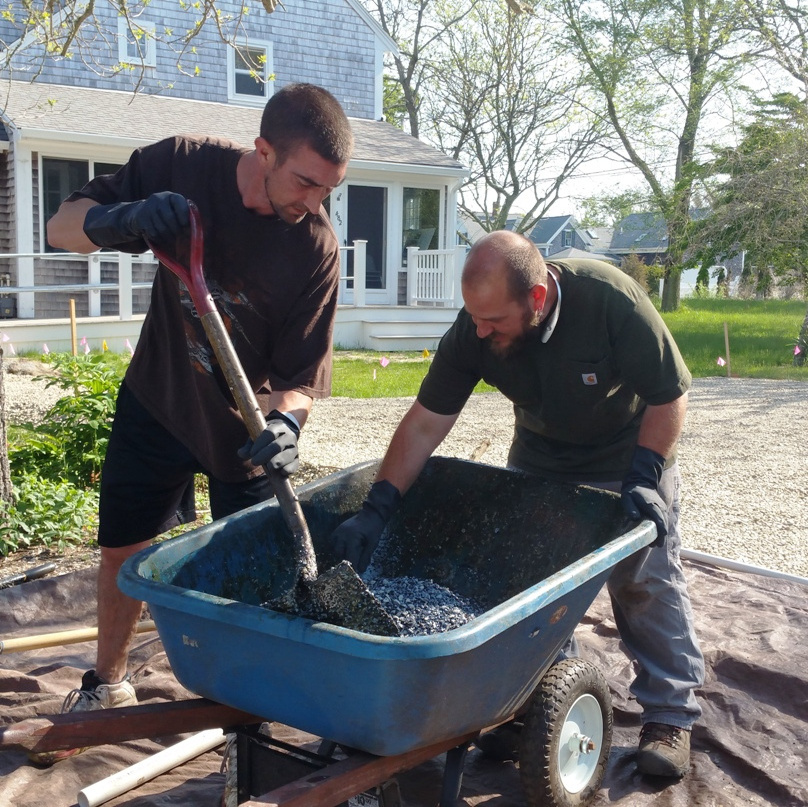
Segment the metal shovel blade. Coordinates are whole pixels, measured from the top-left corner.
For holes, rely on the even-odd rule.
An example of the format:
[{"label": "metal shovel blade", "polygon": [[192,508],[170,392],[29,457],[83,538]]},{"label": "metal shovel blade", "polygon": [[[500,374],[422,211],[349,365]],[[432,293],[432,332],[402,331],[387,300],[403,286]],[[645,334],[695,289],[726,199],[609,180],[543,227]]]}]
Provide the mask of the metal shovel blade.
[{"label": "metal shovel blade", "polygon": [[394,620],[373,595],[348,561],[342,561],[335,566],[325,571],[311,582],[301,581],[299,586],[277,599],[264,604],[271,609],[375,635],[390,637],[400,635],[400,631]]},{"label": "metal shovel blade", "polygon": [[[307,524],[298,500],[287,477],[270,468],[265,468],[284,518],[292,533],[295,543],[296,584],[286,593],[267,605],[278,610],[318,619],[359,631],[390,636],[400,635],[390,616],[372,594],[350,564],[344,562],[318,577],[315,554]],[[266,422],[255,395],[246,377],[229,335],[206,285],[203,270],[203,235],[200,214],[195,204],[189,201],[191,242],[190,267],[185,267],[150,244],[154,255],[186,285],[200,320],[252,440],[256,440],[266,427]]]}]

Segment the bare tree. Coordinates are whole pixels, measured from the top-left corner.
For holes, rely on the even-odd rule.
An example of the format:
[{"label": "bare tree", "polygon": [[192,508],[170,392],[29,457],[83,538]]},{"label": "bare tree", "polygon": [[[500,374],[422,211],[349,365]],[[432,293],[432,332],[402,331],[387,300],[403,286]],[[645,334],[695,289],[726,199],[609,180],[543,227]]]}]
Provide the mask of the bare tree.
[{"label": "bare tree", "polygon": [[573,60],[549,46],[548,34],[555,22],[551,14],[540,12],[516,14],[497,1],[478,5],[448,31],[440,53],[432,59],[429,78],[431,92],[423,97],[422,114],[424,132],[447,153],[470,167],[471,174],[461,191],[461,209],[487,231],[504,228],[512,214],[518,212],[517,232],[528,232],[559,197],[562,185],[591,154],[599,132],[581,111],[579,70]]},{"label": "bare tree", "polygon": [[434,0],[363,0],[364,5],[399,48],[399,54],[392,57],[390,67],[399,92],[389,92],[389,97],[395,98],[398,108],[391,111],[393,117],[406,119],[410,135],[420,137],[420,112],[422,95],[425,73],[428,69],[430,54],[439,48],[447,33],[470,13],[481,0],[471,0],[446,13],[446,8]]}]

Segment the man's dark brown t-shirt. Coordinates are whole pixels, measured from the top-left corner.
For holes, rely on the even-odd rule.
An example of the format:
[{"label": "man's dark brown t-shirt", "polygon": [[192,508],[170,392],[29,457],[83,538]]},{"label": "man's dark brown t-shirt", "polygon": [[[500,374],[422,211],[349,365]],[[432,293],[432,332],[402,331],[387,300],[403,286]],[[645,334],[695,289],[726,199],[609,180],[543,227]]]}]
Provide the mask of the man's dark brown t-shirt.
[{"label": "man's dark brown t-shirt", "polygon": [[[96,178],[69,199],[88,197],[102,204],[139,200],[159,191],[174,191],[197,203],[203,221],[205,279],[247,375],[266,415],[269,390],[296,390],[316,399],[329,396],[331,383],[331,345],[339,272],[339,244],[325,213],[307,215],[301,223],[291,226],[276,216],[262,216],[244,207],[237,186],[237,162],[247,151],[232,142],[211,138],[173,137],[135,151],[127,164],[114,175]],[[126,379],[127,385],[154,417],[188,447],[206,469],[222,481],[237,481],[261,472],[238,458],[236,451],[247,440],[247,433],[185,286],[161,264],[153,283],[151,302]],[[187,266],[187,253],[179,252],[176,257]]]}]

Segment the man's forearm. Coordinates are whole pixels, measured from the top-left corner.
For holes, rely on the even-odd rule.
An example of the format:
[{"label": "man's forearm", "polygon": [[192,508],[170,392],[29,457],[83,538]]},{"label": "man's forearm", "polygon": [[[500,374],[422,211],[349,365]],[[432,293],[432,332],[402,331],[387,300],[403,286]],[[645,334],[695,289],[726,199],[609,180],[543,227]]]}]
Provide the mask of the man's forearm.
[{"label": "man's forearm", "polygon": [[415,481],[429,458],[450,431],[459,415],[444,416],[432,412],[415,402],[401,422],[395,432],[376,477],[377,481],[386,480],[396,487],[402,497]]},{"label": "man's forearm", "polygon": [[47,234],[48,242],[51,246],[73,252],[84,254],[89,254],[100,248],[87,237],[83,230],[86,214],[89,209],[97,205],[95,201],[86,198],[82,198],[71,202],[63,202],[56,213],[47,223]]},{"label": "man's forearm", "polygon": [[313,402],[311,397],[297,391],[292,390],[288,391],[274,391],[270,394],[269,401],[269,405],[270,411],[275,410],[287,414],[291,414],[297,421],[301,429],[305,425],[311,410]]},{"label": "man's forearm", "polygon": [[684,425],[687,408],[688,396],[686,393],[668,404],[647,407],[644,414],[638,437],[638,445],[648,448],[666,458],[670,456],[681,434]]}]

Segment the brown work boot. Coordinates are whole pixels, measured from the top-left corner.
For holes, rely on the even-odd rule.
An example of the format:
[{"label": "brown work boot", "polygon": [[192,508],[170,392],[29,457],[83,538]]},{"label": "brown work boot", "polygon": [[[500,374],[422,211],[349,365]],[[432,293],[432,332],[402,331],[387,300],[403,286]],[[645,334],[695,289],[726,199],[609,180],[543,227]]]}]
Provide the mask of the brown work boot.
[{"label": "brown work boot", "polygon": [[500,761],[517,761],[519,757],[519,747],[523,722],[512,720],[480,735],[474,743],[480,750],[485,757]]},{"label": "brown work boot", "polygon": [[641,732],[637,757],[637,768],[641,773],[654,776],[680,778],[688,772],[690,765],[690,747],[691,731],[666,724],[650,722],[643,725]]},{"label": "brown work boot", "polygon": [[[133,705],[137,705],[137,697],[127,675],[121,682],[109,683],[98,677],[93,669],[85,673],[82,679],[81,687],[70,691],[63,702],[61,713],[85,712]],[[77,748],[40,752],[30,752],[28,756],[31,762],[39,766],[47,767],[57,762],[83,752],[87,748]]]}]

